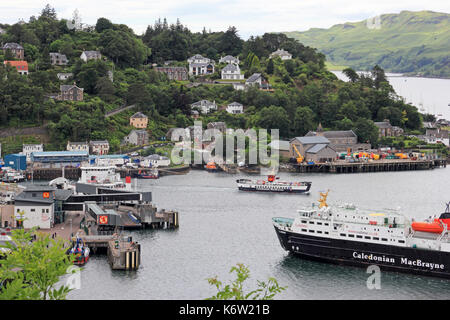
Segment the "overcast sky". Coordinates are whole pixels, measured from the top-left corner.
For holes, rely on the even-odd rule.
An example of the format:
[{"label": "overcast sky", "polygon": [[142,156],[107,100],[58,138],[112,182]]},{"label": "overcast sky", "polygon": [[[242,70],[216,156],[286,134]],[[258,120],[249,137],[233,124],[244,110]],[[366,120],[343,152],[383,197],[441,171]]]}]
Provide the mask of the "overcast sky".
[{"label": "overcast sky", "polygon": [[149,24],[153,24],[156,19],[166,17],[171,24],[178,18],[193,31],[201,31],[205,26],[207,30],[217,31],[226,30],[228,26],[235,25],[244,39],[251,35],[259,35],[265,32],[294,31],[303,31],[313,27],[327,28],[335,24],[339,23],[363,20],[384,13],[398,13],[403,10],[429,10],[450,13],[450,0],[378,0],[374,1],[358,0],[186,0],[74,0],[16,0],[12,1],[0,0],[0,22],[12,24],[21,19],[28,21],[30,16],[39,14],[42,8],[48,3],[56,9],[58,18],[72,18],[73,10],[78,9],[83,23],[95,24],[98,17],[105,17],[116,23],[122,23],[132,27],[137,34],[141,34]]}]

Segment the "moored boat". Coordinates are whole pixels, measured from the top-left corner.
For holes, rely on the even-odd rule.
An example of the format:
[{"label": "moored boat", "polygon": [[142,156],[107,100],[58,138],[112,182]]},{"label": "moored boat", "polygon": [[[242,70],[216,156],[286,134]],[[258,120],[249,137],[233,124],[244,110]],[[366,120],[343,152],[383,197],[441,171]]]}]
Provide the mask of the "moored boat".
[{"label": "moored boat", "polygon": [[377,265],[383,270],[403,272],[432,276],[450,278],[450,240],[447,223],[450,216],[449,203],[446,211],[437,219],[443,230],[438,234],[435,225],[429,221],[427,225],[420,223],[413,224],[404,216],[396,212],[383,212],[357,209],[353,206],[331,208],[325,203],[328,193],[321,193],[320,206],[298,210],[298,216],[294,218],[273,218],[273,224],[281,246],[286,250],[303,258],[331,263],[364,267],[371,265]]},{"label": "moored boat", "polygon": [[159,173],[157,169],[154,169],[150,170],[140,170],[136,173],[133,174],[133,177],[140,179],[158,179],[159,177]]},{"label": "moored boat", "polygon": [[310,182],[296,182],[276,181],[279,179],[274,175],[269,175],[267,180],[262,180],[240,179],[236,180],[238,185],[238,189],[244,191],[253,191],[274,192],[297,193],[309,193],[312,183]]},{"label": "moored boat", "polygon": [[85,246],[81,238],[77,237],[76,242],[73,246],[68,252],[70,254],[74,255],[74,264],[77,265],[84,265],[89,259],[90,255],[90,251],[89,247]]}]

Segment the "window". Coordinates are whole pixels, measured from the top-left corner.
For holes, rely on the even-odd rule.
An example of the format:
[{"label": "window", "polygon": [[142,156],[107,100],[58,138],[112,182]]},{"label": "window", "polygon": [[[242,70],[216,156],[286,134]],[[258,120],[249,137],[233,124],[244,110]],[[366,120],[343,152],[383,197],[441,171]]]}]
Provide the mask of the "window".
[{"label": "window", "polygon": [[317,233],[322,234],[322,231],[319,231],[318,229]]},{"label": "window", "polygon": [[305,229],[301,229],[302,232],[307,232],[307,230]]},{"label": "window", "polygon": [[35,209],[34,208],[29,211],[34,212],[35,212]]},{"label": "window", "polygon": [[387,239],[385,238],[380,239],[383,241],[387,241]]},{"label": "window", "polygon": [[325,231],[325,234],[329,234],[329,232]]},{"label": "window", "polygon": [[363,238],[368,239],[370,240],[372,238],[370,236],[366,236]]},{"label": "window", "polygon": [[373,237],[373,240],[379,240],[379,238],[377,237]]},{"label": "window", "polygon": [[346,234],[342,233],[341,232],[340,236],[346,237]]},{"label": "window", "polygon": [[322,225],[322,223],[321,222],[317,222],[317,225]]},{"label": "window", "polygon": [[360,239],[363,237],[360,235],[355,236]]},{"label": "window", "polygon": [[354,235],[353,234],[349,234],[348,236],[354,238]]},{"label": "window", "polygon": [[399,243],[405,243],[405,241],[403,240],[398,240]]},{"label": "window", "polygon": [[313,221],[309,221],[309,224],[314,224],[314,222]]},{"label": "window", "polygon": [[316,231],[312,230],[309,230],[310,233],[314,233]]}]

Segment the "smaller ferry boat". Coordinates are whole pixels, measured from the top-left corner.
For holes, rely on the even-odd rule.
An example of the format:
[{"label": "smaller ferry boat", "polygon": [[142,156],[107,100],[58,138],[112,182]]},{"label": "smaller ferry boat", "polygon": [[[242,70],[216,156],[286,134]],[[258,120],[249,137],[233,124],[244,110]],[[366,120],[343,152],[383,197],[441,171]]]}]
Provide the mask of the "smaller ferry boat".
[{"label": "smaller ferry boat", "polygon": [[217,167],[215,163],[211,161],[206,164],[205,169],[209,172],[216,172],[218,171]]},{"label": "smaller ferry boat", "polygon": [[275,192],[298,193],[309,193],[312,183],[313,182],[295,182],[277,181],[279,178],[274,175],[269,175],[267,181],[265,180],[237,179],[236,181],[238,185],[238,189],[244,191],[254,191]]},{"label": "smaller ferry boat", "polygon": [[72,248],[70,249],[68,253],[74,255],[74,264],[77,265],[84,265],[89,259],[90,254],[90,250],[89,247],[85,246],[82,240],[82,239],[77,236],[76,242]]},{"label": "smaller ferry boat", "polygon": [[140,170],[136,173],[133,174],[134,179],[135,178],[142,179],[158,179],[159,177],[159,173],[157,169],[153,169],[149,170]]}]

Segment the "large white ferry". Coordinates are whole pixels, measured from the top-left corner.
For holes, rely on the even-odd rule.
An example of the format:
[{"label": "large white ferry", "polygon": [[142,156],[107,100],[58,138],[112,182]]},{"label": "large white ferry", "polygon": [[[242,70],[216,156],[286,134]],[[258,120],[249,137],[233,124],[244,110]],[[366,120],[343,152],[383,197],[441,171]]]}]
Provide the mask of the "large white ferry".
[{"label": "large white ferry", "polygon": [[273,218],[273,224],[282,247],[296,255],[304,258],[334,263],[366,267],[370,265],[378,265],[381,269],[450,278],[450,242],[448,228],[450,221],[449,203],[445,212],[433,220],[418,222],[411,221],[401,214],[391,211],[383,212],[363,210],[358,210],[354,206],[348,205],[331,209],[326,203],[327,193],[321,193],[320,205],[311,208],[299,210],[297,218]]},{"label": "large white ferry", "polygon": [[253,191],[276,192],[299,193],[309,193],[311,186],[312,182],[296,182],[276,181],[279,179],[273,175],[269,175],[267,180],[260,180],[240,179],[236,180],[238,185],[238,189],[244,191]]},{"label": "large white ferry", "polygon": [[116,166],[88,166],[86,167],[81,167],[81,176],[78,182],[88,184],[92,184],[106,188],[117,189],[121,189],[126,187],[126,184],[120,179],[120,174],[115,172]]}]

